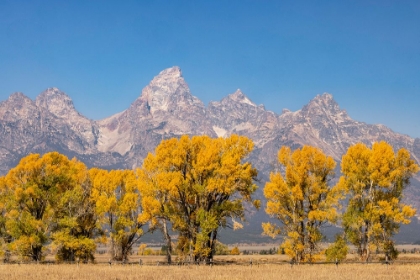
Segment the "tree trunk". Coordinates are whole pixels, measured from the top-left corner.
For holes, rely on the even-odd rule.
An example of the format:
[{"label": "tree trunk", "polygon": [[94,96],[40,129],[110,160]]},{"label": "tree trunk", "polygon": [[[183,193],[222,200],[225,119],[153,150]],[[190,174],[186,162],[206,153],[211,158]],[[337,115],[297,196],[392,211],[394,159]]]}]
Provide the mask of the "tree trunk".
[{"label": "tree trunk", "polygon": [[41,261],[42,259],[42,246],[34,246],[36,247],[32,247],[32,260],[35,261]]},{"label": "tree trunk", "polygon": [[167,221],[165,220],[163,220],[163,227],[162,229],[164,237],[166,242],[167,248],[166,252],[166,256],[168,264],[171,264],[172,262],[171,254],[172,252],[172,247],[171,238],[168,231],[167,225]]},{"label": "tree trunk", "polygon": [[[300,229],[298,229],[299,231],[300,239],[301,239],[300,241],[303,246],[305,246],[305,225],[303,221],[301,221],[300,224]],[[299,251],[299,256],[297,261],[299,265],[300,262],[304,262],[306,257],[304,249]]]},{"label": "tree trunk", "polygon": [[367,262],[368,262],[370,256],[369,243],[368,236],[369,226],[369,222],[367,221],[365,221],[365,227],[363,230],[362,240],[361,244],[362,250],[361,260]]},{"label": "tree trunk", "polygon": [[122,251],[121,244],[117,244],[119,243],[115,241],[114,238],[111,238],[111,252],[112,260],[118,261],[122,261]]},{"label": "tree trunk", "polygon": [[217,229],[212,232],[212,233],[209,246],[210,248],[210,253],[207,260],[205,261],[208,263],[212,260],[215,253],[215,245],[217,238]]}]

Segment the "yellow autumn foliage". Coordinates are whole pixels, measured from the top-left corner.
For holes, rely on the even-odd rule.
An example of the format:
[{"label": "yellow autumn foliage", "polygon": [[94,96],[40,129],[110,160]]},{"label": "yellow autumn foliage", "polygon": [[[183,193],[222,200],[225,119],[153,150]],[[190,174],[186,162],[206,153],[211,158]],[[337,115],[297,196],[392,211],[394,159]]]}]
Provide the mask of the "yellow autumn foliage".
[{"label": "yellow autumn foliage", "polygon": [[148,222],[150,217],[142,216],[141,197],[137,187],[138,182],[133,170],[113,170],[109,171],[93,168],[89,171],[92,184],[91,200],[96,204],[95,210],[101,225],[110,229],[110,234],[109,234],[112,259],[122,261],[127,260],[133,246],[144,234],[143,228]]},{"label": "yellow autumn foliage", "polygon": [[349,198],[349,204],[343,216],[343,225],[348,239],[357,249],[360,259],[369,260],[372,250],[381,249],[390,257],[395,258],[396,254],[391,236],[398,232],[400,224],[408,224],[415,213],[415,209],[401,202],[403,191],[409,184],[410,178],[417,172],[419,168],[406,149],[400,149],[396,154],[389,143],[382,141],[373,144],[371,149],[362,143],[352,145],[342,159],[341,168],[342,175],[337,187],[347,193]]},{"label": "yellow autumn foliage", "polygon": [[270,174],[270,180],[265,184],[264,194],[267,199],[266,213],[280,221],[280,226],[269,223],[262,223],[264,234],[274,237],[281,233],[285,235],[284,241],[281,246],[294,261],[301,262],[311,262],[317,260],[323,252],[317,247],[322,238],[320,229],[323,224],[333,223],[337,220],[338,214],[336,210],[341,193],[331,188],[328,184],[334,173],[335,163],[333,159],[323,154],[321,150],[309,146],[305,146],[292,152],[289,147],[283,147],[279,150],[278,157],[282,172],[274,172]]},{"label": "yellow autumn foliage", "polygon": [[[1,178],[2,189],[8,192],[2,192],[3,212],[3,218],[0,223],[0,227],[4,230],[2,237],[10,241],[9,247],[19,258],[40,261],[43,257],[45,246],[51,240],[52,246],[57,247],[58,252],[65,258],[82,253],[80,248],[70,247],[84,238],[91,239],[96,228],[92,207],[87,198],[90,191],[87,169],[85,165],[75,159],[71,160],[55,151],[44,155],[32,154],[23,158],[15,168],[11,169],[7,175]],[[92,246],[84,250],[84,257],[92,259],[96,244],[92,241]]]},{"label": "yellow autumn foliage", "polygon": [[142,195],[143,212],[140,219],[152,219],[154,225],[162,230],[170,248],[170,237],[167,233],[166,222],[170,223],[173,230],[179,232],[180,238],[178,244],[179,254],[193,254],[196,259],[202,259],[211,258],[214,251],[218,228],[229,226],[240,228],[238,221],[244,219],[244,203],[249,203],[254,206],[259,207],[259,202],[251,197],[257,187],[253,182],[258,172],[250,163],[244,160],[253,149],[253,142],[244,136],[231,135],[230,137],[213,139],[207,136],[183,136],[178,139],[163,140],[153,153],[149,153],[145,159],[142,168],[138,169],[139,189]]}]

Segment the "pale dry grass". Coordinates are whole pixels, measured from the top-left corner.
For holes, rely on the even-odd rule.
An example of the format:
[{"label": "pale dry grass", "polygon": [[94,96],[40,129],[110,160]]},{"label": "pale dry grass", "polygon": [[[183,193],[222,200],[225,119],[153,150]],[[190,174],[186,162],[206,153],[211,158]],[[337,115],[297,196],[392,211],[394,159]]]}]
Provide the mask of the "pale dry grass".
[{"label": "pale dry grass", "polygon": [[[286,255],[281,255],[278,254],[274,255],[218,255],[214,257],[215,262],[232,263],[248,263],[252,260],[254,264],[255,263],[272,263],[289,262],[289,257]],[[131,255],[129,259],[130,263],[137,263],[141,259],[144,264],[155,264],[158,262],[162,263],[166,263],[166,256],[160,255],[150,255],[146,256],[136,255]],[[109,260],[109,255],[105,254],[101,255],[95,255],[95,262],[100,263],[107,263]],[[177,263],[177,257],[173,255],[172,259],[175,264]],[[46,259],[52,261],[54,260],[53,256]]]},{"label": "pale dry grass", "polygon": [[339,265],[337,269],[334,265],[303,265],[291,267],[290,265],[273,265],[273,264],[254,266],[252,267],[243,265],[209,266],[184,266],[180,267],[174,266],[158,266],[118,265],[110,266],[102,264],[59,265],[25,265],[10,264],[6,265],[0,265],[0,279],[8,279],[12,280],[23,279],[45,280],[46,279],[96,279],[100,280],[115,279],[178,279],[182,280],[223,279],[231,280],[236,279],[297,279],[301,280],[310,279],[402,279],[406,280],[415,279],[419,279],[420,273],[420,265],[390,265],[387,269],[387,265],[377,264],[347,264]]}]

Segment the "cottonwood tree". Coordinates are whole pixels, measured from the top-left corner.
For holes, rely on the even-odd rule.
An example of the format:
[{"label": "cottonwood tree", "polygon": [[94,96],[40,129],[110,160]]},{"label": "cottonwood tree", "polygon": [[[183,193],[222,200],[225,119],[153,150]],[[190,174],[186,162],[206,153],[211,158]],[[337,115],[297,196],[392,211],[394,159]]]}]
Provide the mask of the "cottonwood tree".
[{"label": "cottonwood tree", "polygon": [[[32,154],[22,159],[16,167],[10,170],[8,174],[1,179],[4,185],[3,189],[7,189],[7,195],[3,199],[3,208],[5,220],[5,228],[11,239],[10,246],[11,250],[23,259],[27,259],[38,261],[43,258],[43,251],[46,243],[57,228],[63,229],[63,226],[56,226],[62,222],[59,214],[63,208],[67,207],[65,199],[77,188],[79,183],[75,178],[79,176],[78,172],[85,169],[83,164],[74,160],[70,160],[66,157],[56,152],[52,152],[44,155],[42,157],[38,154]],[[70,238],[71,232],[66,233],[62,232],[62,240]]]},{"label": "cottonwood tree", "polygon": [[284,236],[284,240],[281,246],[292,259],[297,262],[312,262],[320,257],[321,251],[318,245],[322,238],[321,227],[326,224],[336,222],[338,216],[337,209],[340,194],[336,189],[329,186],[330,181],[334,174],[335,162],[331,157],[325,155],[320,149],[309,146],[305,146],[292,152],[289,147],[283,147],[279,150],[278,159],[282,170],[270,173],[270,180],[265,184],[264,194],[267,199],[266,213],[280,221],[280,226],[272,223],[262,223],[264,234],[274,237],[280,234]]},{"label": "cottonwood tree", "polygon": [[168,244],[168,252],[170,252],[171,242],[167,229],[166,222],[169,222],[173,230],[179,233],[177,249],[181,255],[190,255],[195,260],[210,260],[214,254],[218,231],[220,227],[240,227],[239,221],[244,219],[244,203],[248,202],[259,208],[259,202],[251,197],[257,187],[253,182],[257,175],[256,169],[248,162],[243,161],[253,149],[253,144],[251,140],[241,136],[233,135],[229,137],[213,139],[207,136],[195,136],[191,138],[183,135],[180,139],[171,139],[162,141],[153,154],[149,153],[145,159],[142,168],[138,170],[139,188],[143,197],[142,201],[144,218],[151,219],[153,223],[167,230],[163,232]]},{"label": "cottonwood tree", "polygon": [[109,234],[111,249],[111,255],[114,260],[125,261],[127,260],[133,246],[141,237],[144,233],[143,227],[147,222],[147,220],[140,221],[139,217],[142,211],[141,206],[141,197],[137,187],[137,181],[133,170],[116,170],[108,171],[94,168],[89,171],[93,186],[91,200],[95,202],[95,206],[96,213],[100,218],[100,222],[102,226],[109,229]]},{"label": "cottonwood tree", "polygon": [[96,249],[96,244],[95,239],[101,237],[103,233],[98,223],[98,218],[95,212],[95,205],[91,199],[92,186],[87,167],[83,163],[73,160],[68,175],[73,181],[71,188],[65,189],[59,198],[54,210],[54,214],[56,221],[51,235],[52,245],[57,250],[56,259],[60,261],[74,261],[77,259],[85,262],[94,260],[94,253]]},{"label": "cottonwood tree", "polygon": [[351,146],[343,157],[341,164],[341,177],[338,185],[348,194],[349,201],[347,209],[343,216],[343,225],[348,240],[357,248],[359,256],[362,260],[368,261],[372,252],[382,248],[389,258],[394,258],[398,255],[391,237],[399,230],[401,224],[408,224],[415,213],[415,209],[408,205],[402,203],[403,191],[409,184],[412,176],[418,171],[418,167],[406,149],[401,149],[394,153],[393,148],[387,143],[383,141],[378,143],[374,143],[371,149],[361,143]]}]

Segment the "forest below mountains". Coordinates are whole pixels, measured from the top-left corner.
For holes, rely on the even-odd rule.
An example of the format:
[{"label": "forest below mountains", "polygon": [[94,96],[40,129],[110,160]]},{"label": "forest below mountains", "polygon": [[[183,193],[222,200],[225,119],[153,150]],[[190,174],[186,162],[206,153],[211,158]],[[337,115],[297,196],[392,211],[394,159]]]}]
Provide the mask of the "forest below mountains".
[{"label": "forest below mountains", "polygon": [[[13,256],[23,260],[43,260],[47,247],[60,261],[93,260],[97,244],[107,244],[112,259],[126,261],[136,243],[149,232],[160,231],[166,244],[167,260],[170,264],[173,255],[183,258],[190,257],[197,261],[209,261],[213,257],[221,229],[242,230],[246,209],[262,207],[276,222],[262,223],[261,233],[274,237],[281,236],[281,248],[295,262],[316,262],[323,254],[329,259],[345,259],[350,244],[356,247],[360,260],[369,260],[372,252],[382,252],[388,258],[396,258],[398,254],[393,238],[402,224],[407,224],[416,213],[416,209],[402,202],[403,193],[419,168],[406,149],[402,148],[396,151],[386,142],[378,142],[369,147],[361,143],[351,146],[341,160],[341,175],[337,184],[331,185],[337,162],[318,148],[307,146],[293,150],[284,145],[278,152],[278,166],[263,189],[264,201],[255,198],[258,171],[247,159],[254,147],[253,141],[244,136],[233,135],[225,137],[186,136],[164,140],[144,160],[142,166],[134,170],[107,170],[87,167],[84,163],[55,152],[27,155],[0,180],[0,229],[1,253],[6,260]],[[323,225],[339,225],[342,230],[330,247],[325,250],[319,246],[325,235]]]},{"label": "forest below mountains", "polygon": [[[70,158],[76,157],[88,167],[109,170],[135,170],[142,166],[144,160],[159,144],[164,139],[179,138],[183,135],[207,135],[212,138],[229,136],[235,134],[247,137],[253,141],[254,147],[252,151],[246,158],[259,173],[255,182],[258,187],[253,194],[254,198],[262,201],[262,207],[258,210],[250,205],[245,206],[246,222],[241,222],[243,230],[237,231],[221,228],[216,238],[226,244],[241,243],[281,242],[280,236],[274,240],[270,237],[261,235],[261,222],[276,222],[264,211],[266,198],[263,193],[264,185],[269,181],[270,173],[279,166],[277,155],[282,146],[288,146],[293,150],[309,145],[320,149],[336,161],[335,175],[330,184],[335,185],[341,174],[339,163],[349,147],[357,143],[363,143],[370,147],[377,142],[386,141],[397,151],[402,148],[406,149],[417,163],[420,162],[420,139],[398,133],[383,125],[365,123],[354,119],[336,102],[331,94],[325,93],[316,96],[300,109],[295,111],[284,109],[281,113],[271,112],[261,104],[256,104],[239,89],[218,101],[213,101],[206,105],[200,99],[193,95],[178,66],[163,70],[154,77],[127,109],[102,120],[91,120],[79,112],[68,95],[57,88],[50,88],[41,93],[33,100],[22,93],[14,93],[6,100],[0,102],[0,135],[2,135],[2,145],[0,149],[0,175],[5,175],[26,156],[33,153],[42,155],[54,150]],[[411,224],[402,226],[395,238],[399,243],[411,243],[420,241],[418,235],[420,228],[417,218],[412,218]],[[403,202],[416,208],[420,209],[420,177],[417,173],[404,191]],[[163,235],[157,230],[152,234],[143,235],[141,239],[148,243],[161,242]],[[340,228],[330,226],[322,229],[326,236],[325,242],[332,242],[335,234]]]}]

